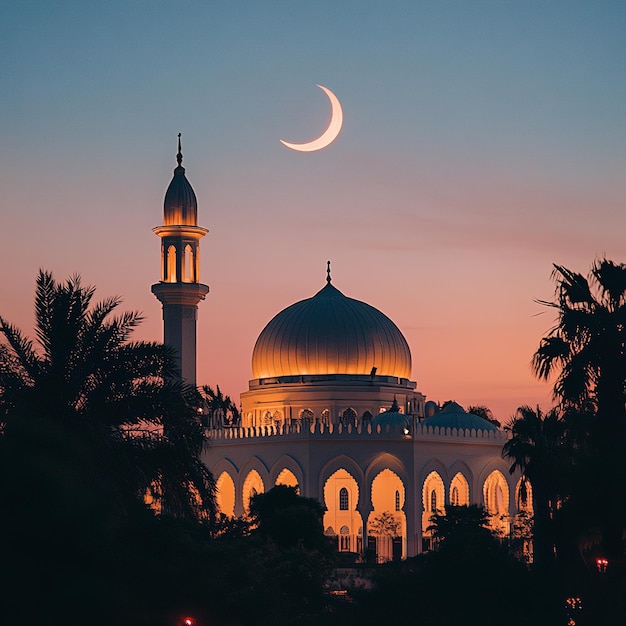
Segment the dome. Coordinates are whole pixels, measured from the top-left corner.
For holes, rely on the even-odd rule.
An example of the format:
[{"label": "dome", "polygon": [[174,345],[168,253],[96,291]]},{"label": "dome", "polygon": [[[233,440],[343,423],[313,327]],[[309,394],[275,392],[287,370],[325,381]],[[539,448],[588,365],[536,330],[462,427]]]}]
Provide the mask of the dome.
[{"label": "dome", "polygon": [[428,417],[423,421],[423,425],[444,428],[469,429],[492,431],[498,430],[496,426],[485,419],[467,412],[460,405],[455,402],[450,402],[442,411],[430,417]]},{"label": "dome", "polygon": [[182,165],[182,160],[183,156],[181,151],[180,134],[179,135],[178,152],[177,157],[178,165],[175,169],[173,178],[166,192],[164,202],[164,226],[178,225],[197,226],[197,201],[195,193],[185,175],[185,169]]},{"label": "dome", "polygon": [[389,410],[379,414],[372,419],[371,423],[373,428],[379,425],[382,427],[387,426],[393,427],[398,426],[404,428],[410,428],[410,418],[406,415],[399,412],[399,407],[395,398],[394,401]]},{"label": "dome", "polygon": [[329,275],[326,286],[314,296],[291,305],[276,315],[267,325],[258,337],[252,356],[252,376],[257,379],[287,376],[344,374],[390,376],[408,379],[411,373],[411,354],[406,340],[395,324],[379,310],[365,303],[345,296],[331,284]]}]

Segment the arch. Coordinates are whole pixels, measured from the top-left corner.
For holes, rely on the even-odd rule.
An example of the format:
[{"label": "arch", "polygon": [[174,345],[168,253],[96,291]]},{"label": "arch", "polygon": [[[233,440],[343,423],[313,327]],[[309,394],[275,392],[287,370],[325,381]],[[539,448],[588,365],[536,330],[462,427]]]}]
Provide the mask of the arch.
[{"label": "arch", "polygon": [[347,473],[351,475],[359,486],[364,484],[365,478],[364,474],[360,466],[351,458],[345,455],[340,455],[329,460],[321,469],[319,473],[319,478],[318,493],[323,496],[325,486],[328,480],[337,470],[344,469]]},{"label": "arch", "polygon": [[235,509],[235,484],[233,479],[227,471],[222,471],[216,482],[216,503],[219,511],[229,517],[233,517]]},{"label": "arch", "polygon": [[455,506],[469,506],[470,500],[469,482],[461,472],[457,472],[454,476],[450,484],[450,503]]},{"label": "arch", "polygon": [[373,418],[373,417],[372,413],[368,410],[366,410],[362,415],[361,419],[364,424],[370,423]]},{"label": "arch", "polygon": [[299,419],[303,421],[313,422],[314,420],[314,413],[311,409],[307,408],[303,409],[299,412]]},{"label": "arch", "polygon": [[431,471],[423,482],[422,489],[422,520],[421,524],[422,534],[422,541],[424,549],[430,549],[432,547],[432,531],[427,530],[431,523],[431,517],[436,513],[445,511],[445,489],[444,482],[440,474],[436,471]]},{"label": "arch", "polygon": [[281,411],[279,410],[275,410],[272,416],[272,424],[277,426],[283,423],[283,415]]},{"label": "arch", "polygon": [[320,422],[325,425],[329,425],[331,421],[330,416],[330,411],[327,407],[321,411],[320,416]]},{"label": "arch", "polygon": [[259,493],[265,493],[265,487],[262,479],[259,473],[253,468],[247,475],[243,483],[242,490],[243,503],[246,514],[249,514],[250,505],[250,501],[253,496]]},{"label": "arch", "polygon": [[167,261],[166,282],[174,283],[177,282],[176,261],[176,248],[174,245],[170,245],[167,250]]},{"label": "arch", "polygon": [[[500,453],[498,451],[498,458],[492,458],[482,467],[480,471],[476,473],[476,487],[474,501],[480,505],[483,497],[482,503],[484,503],[484,495],[483,486],[489,475],[498,470],[504,478],[508,485],[510,495],[514,497],[515,491],[515,485],[521,474],[517,471],[513,474],[509,474],[509,466],[504,460],[500,458]],[[509,508],[515,507],[515,501],[509,500],[508,504]],[[496,456],[495,451],[493,456]]]},{"label": "arch", "polygon": [[[468,489],[468,504],[476,500],[475,494],[478,492],[473,488],[474,482],[474,474],[472,470],[466,462],[458,458],[449,468],[448,472],[448,476],[451,477],[450,486],[456,475],[460,474],[467,483]],[[478,496],[478,503],[480,500],[480,496]]]},{"label": "arch", "polygon": [[295,475],[288,468],[284,468],[278,475],[275,481],[274,485],[284,485],[297,488],[299,491],[299,484],[297,479]]},{"label": "arch", "polygon": [[347,425],[356,425],[357,413],[353,408],[349,407],[342,412],[341,416],[341,420],[342,424]]},{"label": "arch", "polygon": [[368,483],[371,483],[378,474],[385,469],[388,469],[398,475],[398,476],[403,484],[409,484],[409,475],[403,462],[396,456],[386,452],[377,455],[367,467],[365,472],[365,476]]},{"label": "arch", "polygon": [[[367,520],[368,535],[376,537],[377,560],[386,561],[406,555],[406,516],[402,508],[405,501],[405,485],[397,473],[386,467],[377,474],[371,484],[371,494],[372,510]],[[400,554],[394,553],[394,544],[400,547]]]},{"label": "arch", "polygon": [[494,532],[504,534],[508,534],[509,528],[509,486],[502,472],[498,470],[493,470],[487,477],[483,485],[483,498],[484,508],[490,516],[490,526]]},{"label": "arch", "polygon": [[449,482],[447,466],[437,458],[431,458],[423,465],[418,475],[418,484],[423,485],[427,479],[433,472],[439,475],[445,484]]},{"label": "arch", "polygon": [[187,243],[183,250],[183,256],[182,281],[188,283],[193,282],[194,254],[191,245]]},{"label": "arch", "polygon": [[273,418],[272,413],[268,410],[266,410],[263,415],[261,423],[262,426],[271,426],[273,423]]},{"label": "arch", "polygon": [[286,469],[295,479],[297,485],[301,487],[304,483],[304,475],[302,467],[296,459],[289,455],[282,455],[272,466],[269,472],[269,484],[288,484],[286,483],[279,483],[279,478]]},{"label": "arch", "polygon": [[354,476],[342,466],[333,472],[326,480],[323,487],[323,503],[326,509],[323,523],[325,528],[338,528],[343,529],[340,533],[337,546],[340,551],[362,552],[362,534],[358,532],[362,527],[362,519],[360,513],[355,509],[359,498],[359,486]]}]

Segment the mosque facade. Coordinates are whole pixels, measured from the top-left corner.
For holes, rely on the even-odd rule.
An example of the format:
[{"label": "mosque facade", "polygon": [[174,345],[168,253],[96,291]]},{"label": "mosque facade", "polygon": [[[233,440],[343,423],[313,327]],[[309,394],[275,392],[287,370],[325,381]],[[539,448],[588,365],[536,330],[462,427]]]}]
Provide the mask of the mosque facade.
[{"label": "mosque facade", "polygon": [[[484,418],[468,413],[453,401],[441,410],[422,393],[411,379],[411,351],[398,326],[377,308],[345,295],[333,284],[329,264],[325,284],[317,293],[280,311],[261,332],[252,351],[252,377],[248,390],[241,394],[241,417],[239,423],[222,423],[207,430],[208,440],[203,460],[216,478],[218,507],[227,516],[245,516],[252,496],[280,484],[297,486],[301,495],[318,499],[326,508],[324,526],[326,534],[335,538],[340,551],[354,553],[355,558],[375,557],[380,561],[411,556],[433,548],[429,517],[450,505],[479,504],[490,513],[492,526],[504,535],[511,533],[517,516],[529,512],[520,500],[520,474],[510,474],[501,453],[508,434]],[[207,231],[198,227],[195,195],[185,176],[179,142],[179,163],[166,195],[164,226],[153,229],[162,239],[162,280],[151,289],[163,304],[165,342],[173,345],[181,358],[183,379],[195,383],[195,330],[197,305],[209,288],[199,283],[199,240]]]}]

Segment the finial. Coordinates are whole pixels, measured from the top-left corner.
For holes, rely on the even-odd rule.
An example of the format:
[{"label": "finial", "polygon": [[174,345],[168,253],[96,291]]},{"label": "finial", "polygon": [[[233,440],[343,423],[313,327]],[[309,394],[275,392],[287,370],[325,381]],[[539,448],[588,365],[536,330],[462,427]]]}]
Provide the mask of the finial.
[{"label": "finial", "polygon": [[329,261],[327,261],[327,276],[326,280],[329,285],[331,282],[331,273],[330,266],[331,262]]},{"label": "finial", "polygon": [[181,166],[183,157],[181,149],[181,133],[178,133],[178,149],[177,160],[179,168]]}]

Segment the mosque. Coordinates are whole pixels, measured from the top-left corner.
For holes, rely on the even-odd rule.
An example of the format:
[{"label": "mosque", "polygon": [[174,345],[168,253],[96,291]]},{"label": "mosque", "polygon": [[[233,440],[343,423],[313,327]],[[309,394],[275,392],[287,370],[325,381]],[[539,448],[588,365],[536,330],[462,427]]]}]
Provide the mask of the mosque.
[{"label": "mosque", "polygon": [[[324,526],[326,534],[335,538],[340,551],[355,553],[355,558],[375,555],[379,561],[411,556],[433,548],[429,517],[447,505],[480,504],[490,513],[492,526],[505,535],[511,532],[516,518],[528,505],[520,501],[520,474],[511,475],[500,453],[508,435],[486,419],[469,413],[452,401],[442,410],[425,396],[411,379],[411,352],[403,335],[393,321],[375,307],[345,295],[333,283],[328,262],[325,284],[311,297],[286,307],[270,320],[257,339],[252,354],[252,376],[248,390],[241,394],[241,423],[209,428],[204,460],[216,479],[218,509],[229,517],[246,514],[251,497],[278,484],[297,486],[301,495],[318,499],[326,508]],[[165,196],[163,225],[152,229],[161,239],[161,280],[151,288],[163,305],[164,341],[176,349],[182,379],[196,385],[196,325],[198,306],[210,289],[200,282],[199,240],[209,231],[197,225],[197,199],[183,168],[179,134],[177,166]]]}]

